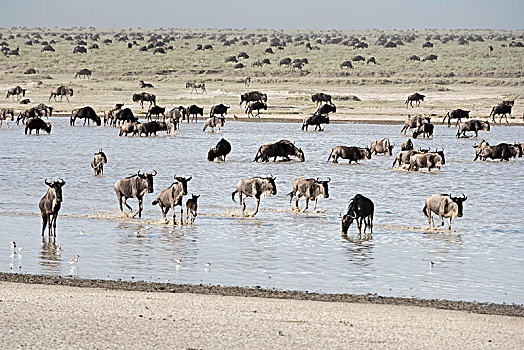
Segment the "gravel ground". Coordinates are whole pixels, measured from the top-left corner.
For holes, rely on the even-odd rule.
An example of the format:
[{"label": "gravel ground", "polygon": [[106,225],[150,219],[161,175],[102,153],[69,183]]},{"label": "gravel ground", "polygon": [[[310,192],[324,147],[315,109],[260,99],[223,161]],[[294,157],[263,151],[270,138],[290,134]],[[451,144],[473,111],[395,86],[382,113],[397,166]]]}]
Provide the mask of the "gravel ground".
[{"label": "gravel ground", "polygon": [[[372,302],[327,302],[295,299],[316,299],[317,295],[288,292],[278,293],[251,289],[196,286],[164,286],[164,293],[147,292],[160,289],[158,284],[108,282],[12,275],[11,278],[29,283],[4,282],[9,275],[4,274],[0,283],[0,315],[2,326],[0,348],[75,349],[143,349],[147,348],[196,349],[250,348],[309,349],[365,348],[370,349],[421,348],[444,349],[524,349],[524,318],[428,308],[406,305],[380,305],[371,301],[383,300],[375,297],[361,297]],[[81,288],[63,284],[89,286],[93,288]],[[330,296],[335,300],[343,296]]]}]

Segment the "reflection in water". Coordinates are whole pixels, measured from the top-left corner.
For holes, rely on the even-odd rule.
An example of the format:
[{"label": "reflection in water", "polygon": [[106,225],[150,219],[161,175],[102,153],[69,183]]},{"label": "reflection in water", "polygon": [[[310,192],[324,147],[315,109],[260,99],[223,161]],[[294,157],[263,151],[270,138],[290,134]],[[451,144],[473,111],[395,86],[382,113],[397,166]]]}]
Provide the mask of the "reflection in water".
[{"label": "reflection in water", "polygon": [[[386,295],[524,303],[524,280],[515,277],[515,271],[523,270],[524,218],[506,209],[509,201],[514,208],[524,206],[524,196],[519,196],[524,183],[522,158],[511,162],[472,162],[474,140],[455,138],[455,130],[437,125],[433,140],[416,140],[415,147],[446,148],[446,163],[439,174],[390,170],[394,157],[378,156],[355,165],[325,163],[330,150],[336,144],[367,145],[373,140],[388,137],[392,144],[400,145],[406,139],[395,125],[332,124],[323,132],[302,132],[295,124],[230,122],[221,135],[202,133],[199,124],[183,125],[176,137],[118,138],[116,128],[71,128],[65,118],[53,120],[54,133],[44,138],[25,138],[21,127],[0,130],[4,148],[16,150],[0,175],[0,217],[4,242],[0,247],[0,270],[75,276],[83,278],[95,278],[240,285],[325,292],[375,293]],[[188,185],[188,193],[199,193],[199,215],[193,226],[164,225],[159,208],[151,205],[159,190],[171,184],[175,173],[194,177]],[[154,180],[155,193],[145,195],[143,219],[122,218],[113,188],[115,180],[138,171],[155,169],[158,173]],[[454,231],[427,232],[427,219],[420,211],[429,193],[468,194],[463,217],[453,220]],[[231,201],[231,193],[240,178],[265,175],[276,175],[278,194],[261,199],[260,213],[254,218],[238,217],[239,205]],[[322,200],[323,214],[291,212],[288,194],[295,178],[300,177],[330,177],[330,198]],[[56,236],[38,239],[41,226],[37,203],[47,186],[33,174],[67,180]],[[339,213],[347,208],[348,202],[358,192],[375,202],[374,233],[372,237],[351,235],[341,240]],[[279,139],[291,139],[306,153],[306,162],[252,163],[259,145]],[[223,136],[232,144],[233,150],[226,163],[205,162],[208,152]],[[494,127],[485,138],[492,144],[512,140],[524,130],[519,127]],[[89,166],[93,152],[102,147],[110,160],[102,177],[93,177]],[[11,255],[10,239],[24,247],[23,259]],[[82,258],[72,267],[66,261],[77,254]],[[141,154],[139,161],[128,154]],[[428,260],[436,262],[430,270]],[[69,144],[77,145],[72,153]],[[254,209],[254,200],[247,207]]]}]

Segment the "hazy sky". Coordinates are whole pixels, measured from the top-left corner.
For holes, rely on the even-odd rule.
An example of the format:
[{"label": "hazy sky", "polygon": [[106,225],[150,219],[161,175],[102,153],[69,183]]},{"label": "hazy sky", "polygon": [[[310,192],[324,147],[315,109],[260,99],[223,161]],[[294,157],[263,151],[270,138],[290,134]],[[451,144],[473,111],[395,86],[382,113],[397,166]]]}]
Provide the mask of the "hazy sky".
[{"label": "hazy sky", "polygon": [[0,27],[23,26],[67,27],[76,26],[94,26],[98,28],[157,28],[161,27],[192,28],[245,28],[292,29],[421,29],[429,28],[448,29],[524,29],[524,0],[361,0],[357,1],[331,0],[186,0],[95,0],[87,1],[65,0],[1,0],[3,4],[0,14]]}]

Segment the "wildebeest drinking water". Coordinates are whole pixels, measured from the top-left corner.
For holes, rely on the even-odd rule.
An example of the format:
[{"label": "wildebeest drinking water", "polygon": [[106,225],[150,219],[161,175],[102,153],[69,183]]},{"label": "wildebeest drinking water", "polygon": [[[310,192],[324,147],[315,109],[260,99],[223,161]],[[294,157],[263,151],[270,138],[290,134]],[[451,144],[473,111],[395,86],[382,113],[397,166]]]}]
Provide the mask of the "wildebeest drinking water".
[{"label": "wildebeest drinking water", "polygon": [[6,97],[7,100],[9,97],[10,96],[16,96],[18,102],[23,96],[24,98],[26,91],[27,90],[20,87],[21,86],[16,86],[16,87],[8,89]]},{"label": "wildebeest drinking water", "polygon": [[94,174],[95,176],[99,176],[103,175],[103,169],[104,163],[107,163],[107,158],[104,152],[103,152],[101,148],[97,153],[95,153],[94,157],[91,163],[91,166],[94,170]]},{"label": "wildebeest drinking water", "polygon": [[220,160],[225,161],[226,159],[227,153],[228,155],[231,151],[231,145],[228,141],[223,138],[217,143],[215,147],[210,149],[208,153],[207,160],[209,161],[213,161],[218,158]]},{"label": "wildebeest drinking water", "polygon": [[63,198],[62,195],[62,188],[66,183],[62,178],[58,181],[48,181],[46,178],[45,183],[49,188],[45,195],[41,199],[39,203],[43,224],[42,225],[42,237],[44,234],[46,225],[48,225],[48,231],[49,235],[53,234],[53,236],[56,236],[56,222]]},{"label": "wildebeest drinking water", "polygon": [[101,120],[92,107],[88,106],[77,109],[73,109],[71,114],[70,121],[70,125],[74,127],[76,119],[84,119],[84,121],[83,125],[85,126],[86,122],[90,125],[90,120],[91,121],[95,122],[99,127],[101,124]]},{"label": "wildebeest drinking water", "polygon": [[158,204],[162,212],[165,221],[168,222],[166,215],[171,209],[173,216],[173,225],[177,224],[176,223],[176,217],[175,206],[180,206],[180,221],[183,226],[183,209],[182,204],[183,196],[187,194],[187,183],[193,178],[191,177],[186,178],[182,177],[177,177],[175,173],[174,178],[177,182],[173,183],[170,187],[162,190],[158,195],[156,200],[152,202],[152,206]]},{"label": "wildebeest drinking water", "polygon": [[263,162],[268,162],[270,157],[274,157],[273,161],[276,161],[277,157],[282,157],[282,160],[289,161],[289,156],[293,156],[298,158],[300,162],[305,162],[305,157],[303,151],[295,146],[291,141],[285,140],[279,140],[281,141],[265,144],[260,146],[255,157],[254,162],[258,162],[260,160]]},{"label": "wildebeest drinking water", "polygon": [[39,134],[40,129],[41,130],[45,130],[49,135],[51,131],[51,124],[49,121],[45,121],[38,117],[34,118],[32,118],[26,121],[24,133],[25,131],[25,134],[32,133],[32,130],[36,130],[36,134]]},{"label": "wildebeest drinking water", "polygon": [[463,193],[461,197],[453,197],[449,194],[441,194],[439,195],[432,195],[427,198],[424,205],[423,210],[424,215],[428,217],[428,223],[430,226],[430,228],[434,228],[433,217],[433,213],[439,216],[441,220],[441,226],[443,226],[445,217],[449,218],[448,230],[451,230],[451,222],[452,218],[463,217],[463,202],[467,200],[467,198]]},{"label": "wildebeest drinking water", "polygon": [[157,175],[157,173],[154,169],[152,173],[145,173],[141,174],[139,170],[137,174],[119,180],[114,184],[114,189],[118,199],[121,212],[124,214],[122,203],[122,201],[131,212],[133,208],[127,204],[127,198],[134,198],[138,201],[139,207],[137,212],[133,215],[133,219],[137,214],[140,218],[143,207],[143,196],[147,193],[153,193],[153,177]]},{"label": "wildebeest drinking water", "polygon": [[52,89],[51,92],[49,99],[49,102],[53,96],[54,99],[56,103],[56,96],[60,96],[60,101],[62,101],[63,96],[66,96],[66,99],[69,103],[68,97],[72,97],[73,95],[73,90],[72,88],[68,88],[64,86],[59,86],[59,87]]},{"label": "wildebeest drinking water", "polygon": [[424,101],[425,95],[419,94],[420,93],[415,93],[413,94],[408,96],[407,100],[405,102],[407,109],[409,103],[409,106],[413,107],[413,102],[415,102],[417,107],[420,106],[420,101]]},{"label": "wildebeest drinking water", "polygon": [[328,184],[331,180],[329,177],[328,180],[322,180],[310,178],[298,177],[293,182],[293,191],[288,194],[290,197],[290,205],[294,197],[295,199],[295,208],[300,210],[299,205],[299,201],[302,196],[304,196],[306,200],[305,208],[301,211],[305,212],[308,208],[309,200],[314,200],[315,202],[314,209],[315,213],[317,209],[317,203],[320,198],[329,198],[329,191]]},{"label": "wildebeest drinking water", "polygon": [[347,212],[342,218],[342,234],[347,237],[347,232],[354,219],[356,222],[359,233],[359,237],[361,234],[362,222],[364,222],[364,235],[368,226],[370,229],[370,236],[373,232],[373,226],[374,204],[370,199],[360,194],[356,194],[351,200],[348,206]]},{"label": "wildebeest drinking water", "polygon": [[489,122],[485,121],[475,120],[470,120],[468,121],[459,123],[459,127],[457,133],[457,138],[463,137],[467,137],[465,132],[471,131],[475,133],[475,137],[478,137],[478,132],[479,130],[490,131],[490,126]]},{"label": "wildebeest drinking water", "polygon": [[[277,188],[275,182],[276,178],[272,176],[269,177],[259,177],[249,178],[243,179],[239,181],[234,192],[232,192],[232,200],[235,201],[235,194],[238,193],[239,198],[243,216],[253,216],[257,214],[259,209],[260,200],[261,196],[272,195],[277,195]],[[246,209],[245,198],[242,196],[249,197],[253,197],[256,201],[256,208],[253,214],[247,215],[245,213]]]}]

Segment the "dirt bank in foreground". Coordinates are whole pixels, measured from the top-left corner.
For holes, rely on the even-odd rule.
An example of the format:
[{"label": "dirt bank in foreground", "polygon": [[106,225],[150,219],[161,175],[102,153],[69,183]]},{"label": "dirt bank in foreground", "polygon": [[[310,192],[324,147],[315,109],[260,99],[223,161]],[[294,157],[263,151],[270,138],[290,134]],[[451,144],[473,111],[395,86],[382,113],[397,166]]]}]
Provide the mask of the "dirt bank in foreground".
[{"label": "dirt bank in foreground", "polygon": [[[309,349],[354,348],[390,349],[395,348],[469,349],[490,348],[516,349],[524,347],[524,318],[482,314],[408,306],[335,302],[329,303],[316,301],[181,293],[155,293],[53,285],[0,282],[0,316],[3,327],[0,348],[31,348],[45,349],[80,348],[173,348],[190,349],[243,348],[305,348]],[[46,282],[68,282],[60,279],[53,279]]]}]

